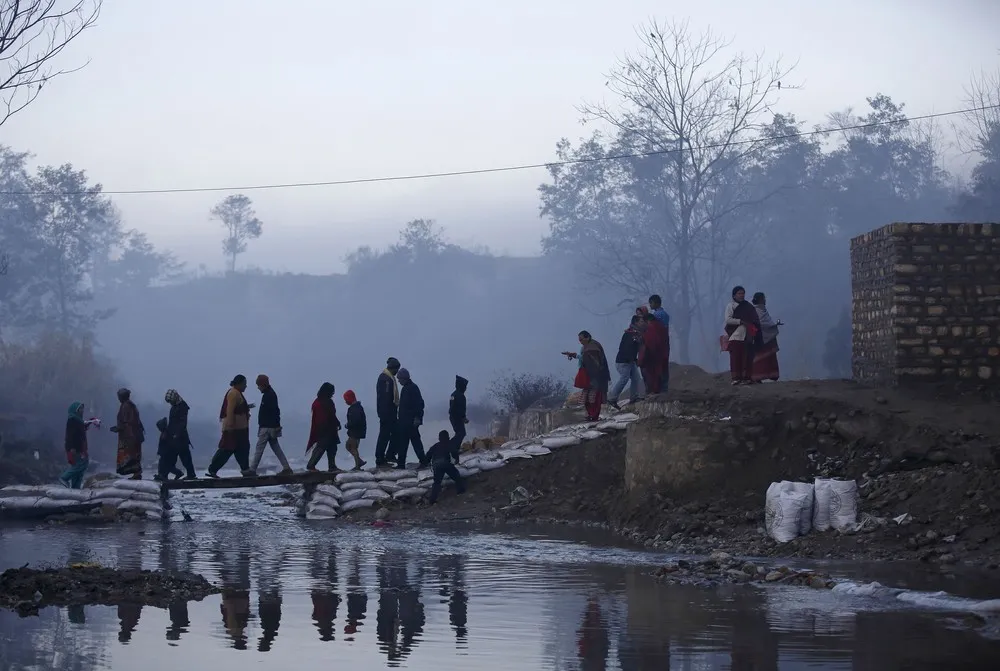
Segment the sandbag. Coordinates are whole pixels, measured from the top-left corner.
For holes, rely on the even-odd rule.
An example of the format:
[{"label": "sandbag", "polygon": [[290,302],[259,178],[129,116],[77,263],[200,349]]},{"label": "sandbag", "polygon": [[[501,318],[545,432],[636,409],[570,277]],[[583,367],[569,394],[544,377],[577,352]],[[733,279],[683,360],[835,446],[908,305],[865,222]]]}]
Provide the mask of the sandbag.
[{"label": "sandbag", "polygon": [[68,500],[60,500],[47,497],[42,497],[37,499],[33,507],[36,508],[60,508],[79,504],[80,502]]},{"label": "sandbag", "polygon": [[[578,445],[582,442],[580,437],[573,435],[545,438],[540,447],[547,449],[543,454],[548,454],[553,449]],[[523,450],[528,454],[534,454],[533,450],[539,446],[528,446]]]},{"label": "sandbag", "polygon": [[89,500],[93,497],[93,490],[77,489],[70,489],[57,485],[44,486],[43,493],[47,498],[65,501],[69,503],[74,502],[85,502]]},{"label": "sandbag", "polygon": [[346,503],[358,500],[362,498],[365,492],[365,489],[354,489],[350,490],[344,491],[343,496],[341,498],[341,505],[342,509]]},{"label": "sandbag", "polygon": [[377,483],[378,488],[390,494],[394,493],[404,488],[395,482],[387,481],[381,481],[380,479]]},{"label": "sandbag", "polygon": [[531,443],[534,439],[518,439],[514,440],[510,440],[503,443],[500,447],[507,450],[519,448]]},{"label": "sandbag", "polygon": [[44,497],[32,496],[19,496],[0,499],[0,507],[10,509],[26,509],[35,507],[35,503]]},{"label": "sandbag", "polygon": [[342,485],[347,483],[364,482],[370,482],[375,480],[375,476],[373,473],[365,471],[353,471],[349,472],[341,473],[335,476],[335,484]]},{"label": "sandbag", "polygon": [[481,469],[475,468],[469,468],[460,466],[456,468],[458,472],[461,477],[466,478],[470,477],[479,473]]},{"label": "sandbag", "polygon": [[130,511],[153,512],[158,514],[162,512],[162,506],[158,504],[154,504],[149,502],[136,500],[126,500],[117,506],[118,511]]},{"label": "sandbag", "polygon": [[121,504],[127,500],[123,498],[107,497],[101,496],[95,498],[90,501],[93,503],[98,503],[104,506],[108,506],[116,508]]},{"label": "sandbag", "polygon": [[802,516],[802,510],[806,503],[807,496],[803,492],[787,487],[787,483],[771,483],[768,488],[765,499],[765,525],[768,535],[780,543],[786,543],[796,538],[799,534]]},{"label": "sandbag", "polygon": [[396,484],[404,488],[408,488],[416,486],[420,480],[416,477],[410,477],[402,479],[396,481]]},{"label": "sandbag", "polygon": [[160,483],[154,481],[146,480],[118,479],[113,481],[109,481],[111,487],[117,489],[128,490],[150,494],[157,495],[161,492],[161,487]]},{"label": "sandbag", "polygon": [[501,451],[501,457],[506,460],[518,458],[519,459],[530,459],[533,457],[520,449],[515,450],[505,450]]},{"label": "sandbag", "polygon": [[310,504],[325,505],[336,510],[340,506],[340,501],[339,499],[322,492],[316,491],[313,495],[309,502]]},{"label": "sandbag", "polygon": [[830,499],[830,524],[833,529],[839,530],[853,527],[857,523],[858,511],[858,494],[857,485],[854,480],[844,481],[832,479],[829,483]]},{"label": "sandbag", "polygon": [[462,461],[461,460],[457,466],[472,469],[479,469],[480,467],[481,460],[477,458],[472,458],[467,460]]},{"label": "sandbag", "polygon": [[391,470],[387,471],[381,471],[376,474],[376,478],[381,481],[395,481],[406,478],[412,474],[408,471],[404,470]]},{"label": "sandbag", "polygon": [[332,484],[321,484],[316,486],[315,492],[316,491],[327,495],[339,500],[343,494],[340,488]]},{"label": "sandbag", "polygon": [[831,527],[830,519],[831,497],[830,484],[831,480],[827,479],[815,478],[814,485],[813,528],[818,531],[828,531]]},{"label": "sandbag", "polygon": [[498,460],[494,461],[484,461],[480,462],[479,467],[482,471],[489,471],[498,469],[506,465],[506,462],[502,460]]},{"label": "sandbag", "polygon": [[363,490],[370,487],[373,481],[369,480],[364,481],[360,481],[348,482],[343,483],[340,487],[343,492],[359,489]]},{"label": "sandbag", "polygon": [[386,499],[391,498],[391,495],[385,491],[377,488],[373,488],[365,491],[362,497],[363,499],[378,500],[382,500]]},{"label": "sandbag", "polygon": [[593,440],[604,437],[605,435],[602,431],[594,429],[590,429],[578,435],[580,439],[586,441]]},{"label": "sandbag", "polygon": [[630,423],[639,419],[640,419],[639,415],[634,413],[626,412],[613,416],[611,419],[618,423]]},{"label": "sandbag", "polygon": [[345,513],[353,510],[372,507],[375,502],[373,499],[361,498],[356,500],[344,503],[341,509]]},{"label": "sandbag", "polygon": [[24,485],[10,485],[0,489],[0,498],[14,498],[29,497],[38,498],[46,495],[46,487],[42,486]]},{"label": "sandbag", "polygon": [[[427,469],[422,469],[417,472],[416,477],[417,481],[433,477],[433,469],[429,468],[425,468]],[[405,486],[405,483],[400,480],[397,483]]]},{"label": "sandbag", "polygon": [[[525,453],[533,457],[539,456],[543,456],[551,454],[551,450],[547,447],[543,446],[532,445],[524,448]],[[581,442],[579,438],[574,437],[575,441],[574,445]]]},{"label": "sandbag", "polygon": [[338,513],[337,510],[329,506],[313,503],[306,506],[305,513],[306,519],[334,519],[338,517]]},{"label": "sandbag", "polygon": [[96,490],[92,496],[92,500],[110,498],[145,501],[153,503],[159,502],[161,498],[159,493],[153,494],[146,492],[134,490],[115,488],[105,488]]},{"label": "sandbag", "polygon": [[417,487],[410,487],[412,488],[403,489],[393,494],[392,497],[397,500],[407,498],[424,496],[427,492],[427,488]]},{"label": "sandbag", "polygon": [[814,511],[814,485],[810,483],[787,481],[781,483],[784,487],[785,491],[792,491],[800,493],[804,496],[802,507],[800,511],[799,534],[804,535],[808,534],[812,528],[812,519]]}]

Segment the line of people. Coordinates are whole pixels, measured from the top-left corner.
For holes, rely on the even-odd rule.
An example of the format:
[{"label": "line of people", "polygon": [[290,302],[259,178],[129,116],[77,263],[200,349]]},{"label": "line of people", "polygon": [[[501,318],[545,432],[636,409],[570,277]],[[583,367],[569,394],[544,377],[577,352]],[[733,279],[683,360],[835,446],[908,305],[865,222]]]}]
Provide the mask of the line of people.
[{"label": "line of people", "polygon": [[766,295],[762,292],[756,292],[749,303],[746,299],[746,289],[740,285],[732,289],[731,301],[726,305],[723,328],[723,333],[720,337],[720,351],[728,352],[730,363],[731,385],[759,384],[766,380],[778,381],[779,377],[777,334],[784,322],[771,318],[766,306]]},{"label": "line of people", "polygon": [[[454,433],[440,432],[439,443],[425,452],[420,434],[425,406],[420,389],[396,358],[390,356],[376,383],[376,399],[379,422],[379,433],[376,446],[376,466],[405,468],[409,445],[412,444],[420,465],[434,464],[436,491],[444,475],[450,475],[462,487],[457,471],[451,464],[452,458],[457,464],[459,451],[467,433],[467,379],[456,375],[455,388],[449,399],[449,418]],[[256,447],[251,459],[250,412],[257,405],[246,400],[247,379],[243,374],[234,377],[225,395],[219,414],[221,437],[205,476],[218,479],[218,471],[234,457],[244,477],[254,477],[267,449],[272,449],[281,466],[280,476],[294,472],[281,446],[282,424],[277,395],[267,375],[259,374],[254,382],[261,394]],[[347,406],[346,425],[340,423],[334,400],[335,386],[324,381],[312,403],[310,429],[306,450],[308,471],[316,471],[320,459],[326,454],[328,471],[338,471],[335,460],[342,428],[347,432],[346,450],[354,459],[354,470],[359,470],[367,464],[360,457],[360,444],[367,436],[366,412],[352,389],[342,395]],[[188,429],[189,406],[175,389],[169,389],[163,398],[170,408],[167,417],[158,420],[158,466],[154,480],[166,480],[171,474],[176,479],[197,479],[191,452],[192,446]],[[142,480],[142,446],[145,441],[145,429],[129,389],[121,388],[117,394],[120,405],[115,424],[111,429],[118,437],[116,468],[118,475]],[[101,425],[99,418],[84,419],[84,404],[76,402],[69,407],[65,436],[65,448],[69,466],[59,479],[67,487],[80,488],[89,463],[87,430]]]}]

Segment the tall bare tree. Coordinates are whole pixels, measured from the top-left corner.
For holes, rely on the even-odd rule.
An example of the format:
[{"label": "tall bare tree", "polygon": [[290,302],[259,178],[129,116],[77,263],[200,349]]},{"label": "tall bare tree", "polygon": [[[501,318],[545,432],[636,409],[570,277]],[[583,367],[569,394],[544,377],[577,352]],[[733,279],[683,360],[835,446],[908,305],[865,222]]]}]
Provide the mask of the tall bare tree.
[{"label": "tall bare tree", "polygon": [[103,0],[0,0],[0,125],[26,107],[37,98],[46,82],[60,75],[79,70],[83,65],[68,69],[57,69],[54,63],[62,51],[85,30],[94,25],[100,13]]},{"label": "tall bare tree", "polygon": [[248,240],[259,238],[262,233],[262,222],[257,218],[250,198],[242,194],[235,194],[227,197],[210,211],[211,217],[221,222],[226,231],[226,235],[223,240],[223,249],[225,254],[230,257],[230,271],[235,272],[236,259],[238,255],[246,251]]},{"label": "tall bare tree", "polygon": [[[653,292],[664,294],[670,303],[679,359],[688,360],[692,321],[701,308],[698,283],[699,267],[712,266],[712,272],[748,247],[744,236],[723,228],[741,223],[733,215],[752,202],[741,169],[759,150],[760,131],[792,69],[758,55],[729,53],[731,42],[710,32],[694,33],[687,22],[662,23],[653,21],[637,28],[641,49],[621,59],[607,76],[607,88],[616,95],[613,102],[588,103],[580,107],[586,121],[601,121],[616,131],[612,150],[595,138],[573,153],[566,142],[560,146],[561,157],[584,160],[575,167],[554,166],[550,170],[555,184],[542,186],[543,212],[553,221],[548,250],[571,237],[570,230],[575,229],[577,242],[590,241],[596,262],[590,265],[596,279],[630,293]],[[594,162],[618,154],[646,154],[641,158],[598,167]],[[587,205],[580,204],[587,190],[593,192]],[[585,224],[577,218],[581,211],[590,212]],[[577,201],[572,207],[565,207],[567,199]]]}]

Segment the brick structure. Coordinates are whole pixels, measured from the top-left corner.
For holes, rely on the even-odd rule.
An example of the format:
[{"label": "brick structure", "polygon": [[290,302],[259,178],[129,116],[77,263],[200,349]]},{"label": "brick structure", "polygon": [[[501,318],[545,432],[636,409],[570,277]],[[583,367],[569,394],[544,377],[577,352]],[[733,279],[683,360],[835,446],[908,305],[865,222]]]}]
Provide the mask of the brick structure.
[{"label": "brick structure", "polygon": [[852,305],[852,370],[855,379],[880,385],[894,385],[920,382],[969,384],[1000,387],[1000,224],[915,224],[895,223],[851,239]]}]

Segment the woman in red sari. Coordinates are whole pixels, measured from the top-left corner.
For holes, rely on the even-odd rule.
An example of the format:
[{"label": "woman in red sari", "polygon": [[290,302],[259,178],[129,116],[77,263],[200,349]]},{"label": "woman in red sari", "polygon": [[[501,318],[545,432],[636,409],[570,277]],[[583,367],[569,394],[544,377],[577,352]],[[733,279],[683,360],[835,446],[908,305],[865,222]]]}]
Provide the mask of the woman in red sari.
[{"label": "woman in red sari", "polygon": [[131,475],[134,480],[142,479],[142,445],[144,441],[144,428],[140,419],[137,407],[131,400],[131,391],[126,388],[122,388],[116,393],[120,402],[120,406],[117,416],[116,426],[111,428],[112,432],[116,433],[118,438],[118,446],[116,462],[116,470],[119,475]]},{"label": "woman in red sari", "polygon": [[770,316],[766,307],[766,298],[764,293],[756,292],[751,301],[757,312],[761,331],[761,343],[754,351],[750,380],[755,383],[761,383],[765,380],[777,381],[779,377],[779,369],[777,355],[779,350],[776,338],[782,322],[774,319]]},{"label": "woman in red sari", "polygon": [[646,389],[647,394],[657,394],[663,391],[662,384],[669,357],[669,332],[662,322],[646,310],[643,314],[645,322],[645,328],[643,332],[643,344],[639,358],[639,363]]},{"label": "woman in red sari", "polygon": [[735,286],[732,292],[732,301],[726,306],[723,342],[724,350],[729,353],[732,385],[751,384],[751,370],[756,347],[761,343],[760,322],[756,310],[745,298],[745,289],[741,286]]},{"label": "woman in red sari", "polygon": [[577,335],[582,348],[579,354],[572,352],[562,352],[568,359],[578,359],[578,371],[575,385],[584,391],[584,403],[587,414],[588,421],[598,421],[600,417],[600,412],[606,398],[611,379],[610,368],[602,345],[592,337],[588,331],[582,331]]}]

